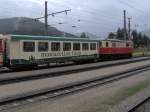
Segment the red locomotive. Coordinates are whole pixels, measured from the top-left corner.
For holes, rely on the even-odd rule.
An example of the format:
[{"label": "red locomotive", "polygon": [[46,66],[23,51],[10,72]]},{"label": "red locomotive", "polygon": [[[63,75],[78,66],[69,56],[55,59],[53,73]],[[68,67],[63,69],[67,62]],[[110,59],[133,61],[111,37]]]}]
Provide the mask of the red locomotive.
[{"label": "red locomotive", "polygon": [[128,58],[132,57],[133,49],[133,42],[129,40],[125,40],[111,39],[105,39],[107,40],[102,40],[100,43],[99,54],[100,52],[100,58],[103,58],[101,59],[106,58]]}]

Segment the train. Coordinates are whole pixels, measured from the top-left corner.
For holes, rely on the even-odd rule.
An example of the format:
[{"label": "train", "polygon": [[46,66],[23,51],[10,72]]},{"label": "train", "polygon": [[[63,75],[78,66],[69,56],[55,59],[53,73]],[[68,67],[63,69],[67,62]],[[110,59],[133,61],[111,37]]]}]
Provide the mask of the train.
[{"label": "train", "polygon": [[121,57],[126,58],[130,58],[132,57],[133,49],[133,42],[129,40],[108,39],[102,40],[98,40],[86,38],[57,37],[49,36],[41,36],[21,35],[0,35],[0,67],[6,67],[10,68],[21,67],[34,67],[39,65],[46,64],[48,65],[52,63],[58,63],[73,62],[77,63],[82,62],[96,61],[96,60],[108,58],[119,58]]}]

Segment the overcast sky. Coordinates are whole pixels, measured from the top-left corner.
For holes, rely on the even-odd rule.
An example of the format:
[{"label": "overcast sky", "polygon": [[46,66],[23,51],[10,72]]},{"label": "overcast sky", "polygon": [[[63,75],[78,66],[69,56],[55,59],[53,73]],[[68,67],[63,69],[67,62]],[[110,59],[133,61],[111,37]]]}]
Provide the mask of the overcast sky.
[{"label": "overcast sky", "polygon": [[[68,15],[65,15],[65,13],[59,14],[54,17],[49,17],[48,22],[49,20],[49,25],[56,27],[61,30],[73,33],[88,32],[92,33],[100,37],[104,37],[105,36],[110,32],[115,32],[118,27],[122,27],[123,25],[123,10],[126,9],[127,11],[127,16],[132,18],[132,27],[133,29],[137,28],[139,30],[146,30],[150,28],[150,0],[47,0],[48,2],[48,13],[51,13],[56,11],[60,11],[68,9],[71,9],[71,12],[68,12]],[[44,0],[0,0],[0,18],[19,17],[30,17],[34,18],[36,17],[40,17],[44,15]],[[65,24],[60,25],[57,23],[61,22]],[[75,28],[71,27],[73,26],[77,26]]]}]

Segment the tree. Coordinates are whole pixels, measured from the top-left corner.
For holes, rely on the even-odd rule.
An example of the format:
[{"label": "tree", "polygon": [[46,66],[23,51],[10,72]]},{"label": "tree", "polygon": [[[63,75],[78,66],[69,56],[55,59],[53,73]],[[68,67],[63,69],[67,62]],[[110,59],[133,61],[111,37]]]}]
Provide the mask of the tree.
[{"label": "tree", "polygon": [[[133,40],[132,38],[134,45],[135,48],[142,47],[148,47],[148,45],[150,42],[150,38],[148,36],[144,35],[140,32],[138,32],[135,30],[133,30],[132,33]],[[108,36],[109,39],[113,39],[114,38],[122,40],[124,40],[124,29],[118,28],[117,33],[116,31],[116,36],[114,33],[110,33]],[[127,39],[128,41],[128,38]]]},{"label": "tree", "polygon": [[108,37],[108,39],[113,39],[116,35],[115,34],[111,32]]},{"label": "tree", "polygon": [[135,48],[142,47],[148,47],[148,44],[150,41],[149,37],[145,35],[142,35],[141,31],[139,34],[135,29],[132,33],[133,37],[133,41]]},{"label": "tree", "polygon": [[138,34],[136,30],[135,29],[132,33],[133,37],[133,42],[135,47],[139,47],[138,42]]},{"label": "tree", "polygon": [[87,38],[85,32],[82,32],[80,36],[80,38]]},{"label": "tree", "polygon": [[118,27],[117,34],[117,39],[123,40],[124,38],[124,30],[119,28]]},{"label": "tree", "polygon": [[116,33],[116,34],[111,32],[108,37],[110,39],[115,38],[120,40],[124,40],[124,30],[120,28],[119,27]]}]

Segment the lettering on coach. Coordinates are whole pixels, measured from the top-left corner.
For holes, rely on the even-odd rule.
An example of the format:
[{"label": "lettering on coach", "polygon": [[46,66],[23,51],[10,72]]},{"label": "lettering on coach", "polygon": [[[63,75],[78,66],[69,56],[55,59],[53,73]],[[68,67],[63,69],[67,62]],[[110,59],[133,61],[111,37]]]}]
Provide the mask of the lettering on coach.
[{"label": "lettering on coach", "polygon": [[41,53],[41,57],[58,57],[59,55],[59,57],[72,56],[80,56],[81,54],[81,52],[77,51],[78,52],[74,51],[73,51],[71,52],[57,52],[45,53]]}]

